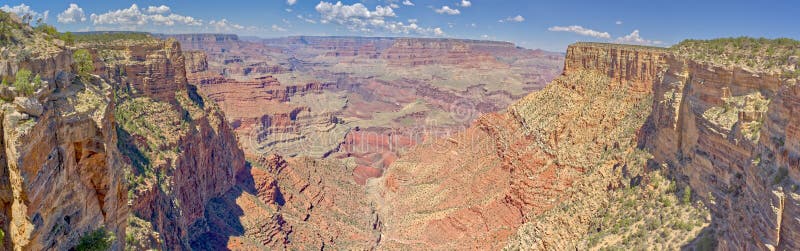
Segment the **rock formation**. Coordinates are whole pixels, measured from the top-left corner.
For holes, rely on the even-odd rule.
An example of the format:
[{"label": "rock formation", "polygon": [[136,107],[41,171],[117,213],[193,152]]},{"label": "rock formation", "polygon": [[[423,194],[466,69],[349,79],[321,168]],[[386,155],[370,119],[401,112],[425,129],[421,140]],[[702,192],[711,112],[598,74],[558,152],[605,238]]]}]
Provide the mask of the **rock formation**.
[{"label": "rock formation", "polygon": [[[10,87],[15,102],[3,104],[2,165],[0,174],[0,228],[5,233],[3,250],[38,250],[49,249],[66,250],[74,247],[92,232],[107,232],[115,238],[109,244],[112,249],[135,248],[187,248],[193,228],[202,227],[206,201],[220,195],[234,185],[235,173],[244,167],[244,157],[230,128],[217,108],[197,93],[196,87],[187,83],[183,55],[178,42],[153,39],[145,36],[118,34],[86,34],[86,39],[75,47],[65,47],[47,35],[20,24],[19,29],[14,31],[17,43],[3,49],[11,51],[3,55],[3,77],[13,76],[23,69],[40,76],[43,82],[31,96]],[[94,72],[79,73],[74,65],[73,51],[86,47],[94,61]],[[29,50],[35,53],[32,57],[19,57],[12,53],[20,50]]]}]

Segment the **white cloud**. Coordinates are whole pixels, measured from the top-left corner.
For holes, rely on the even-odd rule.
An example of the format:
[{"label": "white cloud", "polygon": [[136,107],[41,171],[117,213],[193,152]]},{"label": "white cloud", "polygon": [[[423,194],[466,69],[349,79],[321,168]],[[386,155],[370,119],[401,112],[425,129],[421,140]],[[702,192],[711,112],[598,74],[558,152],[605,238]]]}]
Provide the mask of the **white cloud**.
[{"label": "white cloud", "polygon": [[477,27],[476,23],[472,23],[471,22],[470,27],[474,27],[472,28]]},{"label": "white cloud", "polygon": [[50,11],[45,11],[42,13],[37,12],[31,9],[27,4],[22,3],[15,6],[3,5],[0,9],[6,12],[15,13],[17,16],[22,17],[27,14],[31,16],[33,20],[40,18],[44,21],[46,21]]},{"label": "white cloud", "polygon": [[147,13],[164,14],[169,13],[171,8],[165,5],[160,5],[162,6],[149,6],[146,10]]},{"label": "white cloud", "polygon": [[580,35],[589,36],[597,38],[603,38],[608,39],[612,36],[607,32],[601,32],[585,28],[581,26],[574,25],[572,26],[554,26],[547,29],[550,31],[559,31],[570,32],[575,33]]},{"label": "white cloud", "polygon": [[227,19],[223,18],[223,19],[216,21],[218,20],[212,20],[208,22],[208,25],[212,28],[219,32],[224,32],[236,30],[241,30],[245,29],[245,27],[241,25],[229,22]]},{"label": "white cloud", "polygon": [[407,21],[410,23],[416,23],[419,21],[416,19],[408,19]]},{"label": "white cloud", "polygon": [[512,17],[508,17],[502,20],[499,20],[497,21],[502,23],[505,22],[521,22],[525,21],[525,18],[523,16],[519,15]]},{"label": "white cloud", "polygon": [[57,21],[60,23],[71,23],[82,22],[86,21],[86,17],[82,8],[80,8],[77,4],[71,3],[68,8],[61,13],[57,15]]},{"label": "white cloud", "polygon": [[147,23],[146,17],[140,10],[136,4],[132,4],[130,8],[126,9],[121,9],[113,11],[98,15],[96,14],[91,14],[90,18],[95,25],[100,24],[108,24],[131,25],[143,25]]},{"label": "white cloud", "polygon": [[291,13],[293,10],[290,8],[286,8],[285,11],[289,13]]},{"label": "white cloud", "polygon": [[334,4],[322,1],[315,8],[321,15],[321,17],[324,21],[342,23],[352,19],[382,19],[386,17],[395,17],[396,15],[391,7],[377,6],[374,11],[371,11],[361,3],[357,3],[352,5],[345,5],[340,2]]},{"label": "white cloud", "polygon": [[170,8],[164,5],[156,7],[155,6],[151,6],[144,10],[146,12],[159,14],[144,14],[137,4],[132,4],[130,8],[110,11],[102,14],[91,14],[90,18],[95,25],[118,25],[127,27],[144,25],[150,22],[157,25],[161,25],[172,26],[176,24],[180,24],[192,26],[198,26],[202,25],[202,21],[193,17],[170,13]]},{"label": "white cloud", "polygon": [[409,6],[414,6],[415,4],[409,0],[405,0],[401,3],[404,5]]},{"label": "white cloud", "polygon": [[410,22],[407,25],[402,22],[391,20],[397,17],[392,7],[388,6],[376,6],[374,10],[371,10],[359,2],[348,6],[339,2],[335,4],[322,1],[314,8],[320,15],[320,22],[324,24],[330,23],[345,26],[349,31],[370,33],[380,31],[401,34],[408,34],[435,35],[440,36],[445,34],[440,28],[421,27],[415,22]]},{"label": "white cloud", "polygon": [[309,17],[305,17],[301,14],[296,16],[298,17],[297,18],[302,20],[308,23],[316,24],[318,22],[310,18],[310,14]]},{"label": "white cloud", "polygon": [[155,24],[170,26],[174,25],[176,23],[192,26],[198,26],[202,25],[202,20],[196,19],[192,17],[180,15],[172,13],[166,16],[160,14],[148,16],[148,20],[152,21]]},{"label": "white cloud", "polygon": [[618,19],[615,23],[616,25],[620,25],[624,23],[623,22],[619,20]]},{"label": "white cloud", "polygon": [[472,5],[471,1],[467,0],[462,0],[460,4],[461,7],[470,7]]},{"label": "white cloud", "polygon": [[296,0],[288,0],[285,2],[289,5],[293,5],[298,1]]},{"label": "white cloud", "polygon": [[457,15],[461,13],[460,12],[458,9],[453,9],[446,5],[438,9],[434,9],[435,12],[441,14],[453,15]]},{"label": "white cloud", "polygon": [[394,9],[397,9],[401,7],[395,3],[390,3],[389,6],[390,7]]},{"label": "white cloud", "polygon": [[618,38],[613,41],[616,43],[628,44],[645,45],[660,45],[664,43],[661,41],[653,40],[649,40],[642,38],[639,34],[639,30],[634,30],[633,32],[628,35],[621,37]]},{"label": "white cloud", "polygon": [[272,31],[281,32],[286,32],[287,30],[287,29],[274,24],[271,27]]}]

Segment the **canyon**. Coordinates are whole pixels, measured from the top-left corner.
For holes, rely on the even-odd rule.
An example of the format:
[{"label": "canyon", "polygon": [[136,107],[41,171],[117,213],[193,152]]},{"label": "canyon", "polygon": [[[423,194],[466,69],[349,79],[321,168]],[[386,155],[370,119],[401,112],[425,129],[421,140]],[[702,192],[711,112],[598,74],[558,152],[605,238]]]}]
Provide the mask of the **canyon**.
[{"label": "canyon", "polygon": [[[15,27],[0,52],[0,76],[16,83],[0,86],[2,124],[0,166],[0,250],[67,250],[100,242],[112,250],[240,250],[313,249],[442,250],[465,249],[542,250],[654,249],[791,250],[800,248],[800,196],[797,191],[800,174],[800,93],[797,76],[799,41],[730,39],[685,41],[668,48],[581,42],[570,45],[564,54],[522,48],[506,42],[424,38],[298,36],[272,39],[246,38],[228,34],[157,34],[114,32],[81,33],[72,45],[25,25],[14,16],[0,16],[0,20]],[[41,80],[32,92],[26,92],[20,78],[27,70]],[[766,53],[768,49],[790,53],[782,56]],[[709,57],[710,48],[727,49]],[[755,47],[742,47],[741,43],[766,43]]]},{"label": "canyon", "polygon": [[237,133],[246,153],[254,158],[263,153],[274,153],[278,155],[344,158],[355,157],[359,166],[354,174],[361,184],[365,178],[380,172],[409,147],[430,136],[419,132],[443,134],[464,128],[481,113],[499,111],[531,90],[540,89],[560,72],[563,57],[556,53],[519,48],[510,43],[500,42],[450,39],[401,38],[315,37],[306,36],[244,41],[234,35],[214,34],[187,34],[183,35],[161,35],[178,40],[185,47],[190,82],[198,83],[199,91],[220,105]]}]

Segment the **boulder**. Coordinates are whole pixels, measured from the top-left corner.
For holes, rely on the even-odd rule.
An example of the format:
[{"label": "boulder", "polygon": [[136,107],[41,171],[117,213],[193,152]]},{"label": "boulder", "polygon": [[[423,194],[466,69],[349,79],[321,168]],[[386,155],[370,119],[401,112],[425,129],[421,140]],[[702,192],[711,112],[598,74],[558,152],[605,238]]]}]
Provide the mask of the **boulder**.
[{"label": "boulder", "polygon": [[798,56],[790,56],[789,58],[788,56],[787,63],[790,65],[797,65],[800,61],[800,57]]},{"label": "boulder", "polygon": [[34,116],[40,116],[44,112],[44,108],[42,104],[37,100],[32,98],[24,97],[15,97],[14,102],[15,106],[18,111]]},{"label": "boulder", "polygon": [[3,85],[1,86],[0,87],[0,99],[7,100],[13,100],[15,96],[16,96],[14,91],[8,86]]}]

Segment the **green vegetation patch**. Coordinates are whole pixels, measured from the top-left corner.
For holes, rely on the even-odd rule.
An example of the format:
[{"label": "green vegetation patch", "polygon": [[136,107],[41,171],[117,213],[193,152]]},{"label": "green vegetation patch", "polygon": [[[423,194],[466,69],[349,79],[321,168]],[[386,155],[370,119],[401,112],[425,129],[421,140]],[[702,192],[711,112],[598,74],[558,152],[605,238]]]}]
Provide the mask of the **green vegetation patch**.
[{"label": "green vegetation patch", "polygon": [[730,133],[738,122],[739,128],[744,137],[756,143],[760,135],[760,131],[763,124],[770,101],[758,92],[754,92],[746,95],[736,96],[723,98],[723,105],[712,107],[703,112],[702,117],[725,131],[722,133]]},{"label": "green vegetation patch", "polygon": [[89,33],[78,33],[74,34],[74,38],[77,43],[106,43],[113,42],[121,40],[131,40],[135,41],[150,40],[157,40],[148,33],[140,32],[91,32]]},{"label": "green vegetation patch", "polygon": [[[22,94],[29,96],[33,94],[36,90],[42,86],[42,81],[41,76],[37,74],[33,77],[31,71],[26,69],[21,69],[16,73],[15,80],[12,84],[17,91]],[[3,84],[7,85],[9,84],[4,78]]]},{"label": "green vegetation patch", "polygon": [[7,45],[12,43],[16,41],[17,37],[14,33],[15,30],[19,30],[23,27],[21,23],[16,22],[12,19],[11,14],[0,10],[0,45]]},{"label": "green vegetation patch", "polygon": [[103,228],[100,228],[88,234],[83,236],[80,240],[78,245],[74,249],[78,251],[103,251],[110,250],[111,246],[115,239],[115,236],[111,232],[107,231]]},{"label": "green vegetation patch", "polygon": [[78,49],[73,54],[73,59],[75,62],[76,66],[79,76],[85,77],[93,73],[94,69],[94,65],[92,55],[88,50],[84,49]]},{"label": "green vegetation patch", "polygon": [[663,177],[660,172],[653,172],[648,174],[650,182],[637,187],[629,187],[614,193],[608,207],[601,211],[593,221],[589,235],[584,237],[583,243],[591,250],[648,250],[652,249],[663,250],[676,249],[688,244],[698,236],[704,228],[710,224],[709,217],[709,211],[700,203],[695,204],[691,199],[691,188],[687,186],[683,190],[679,203],[679,198],[673,190],[675,181],[671,181]]},{"label": "green vegetation patch", "polygon": [[172,168],[168,165],[174,165],[180,153],[179,145],[180,137],[187,134],[190,127],[183,111],[170,103],[156,101],[147,97],[128,97],[126,93],[118,94],[118,98],[122,101],[116,105],[115,114],[118,123],[117,134],[119,138],[118,145],[121,152],[130,159],[134,169],[127,173],[129,184],[129,196],[136,195],[136,191],[147,189],[150,185],[168,185],[165,168]]},{"label": "green vegetation patch", "polygon": [[800,74],[800,70],[797,66],[797,57],[800,57],[800,41],[787,38],[770,39],[762,38],[738,37],[736,38],[724,38],[709,40],[685,40],[673,46],[671,49],[677,53],[688,57],[694,60],[719,64],[728,65],[745,66],[757,70],[775,70],[784,72],[785,76],[790,77],[796,77]]}]

